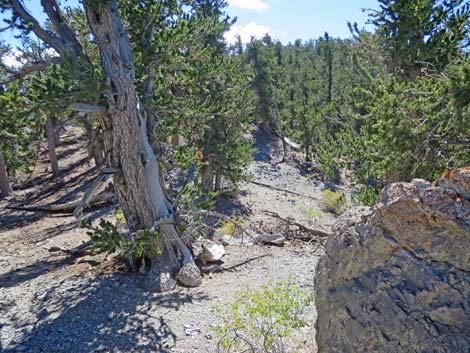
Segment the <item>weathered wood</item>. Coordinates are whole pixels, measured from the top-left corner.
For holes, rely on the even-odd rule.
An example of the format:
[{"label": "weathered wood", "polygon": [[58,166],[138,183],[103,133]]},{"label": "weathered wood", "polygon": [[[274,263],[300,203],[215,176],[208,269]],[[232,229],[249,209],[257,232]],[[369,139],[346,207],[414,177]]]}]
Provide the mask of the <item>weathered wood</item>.
[{"label": "weathered wood", "polygon": [[[76,209],[82,202],[82,200],[77,200],[64,204],[53,205],[23,206],[16,206],[12,205],[6,207],[9,209],[26,211],[33,212],[37,212],[64,213],[73,213]],[[94,195],[89,199],[88,206],[95,206],[101,204],[109,203],[113,200],[114,194],[110,192],[105,191],[96,195]]]},{"label": "weathered wood", "polygon": [[76,102],[77,103],[73,103],[68,107],[72,110],[82,113],[86,114],[99,115],[105,115],[106,113],[106,107],[98,105],[94,105],[86,103]]},{"label": "weathered wood", "polygon": [[58,177],[60,175],[60,171],[58,161],[56,150],[55,139],[55,135],[52,118],[50,115],[48,115],[46,121],[45,127],[48,145],[48,154],[52,169],[53,175],[54,177]]},{"label": "weathered wood", "polygon": [[[142,107],[136,92],[134,63],[130,41],[119,14],[117,1],[113,0],[98,3],[88,0],[84,4],[89,25],[100,52],[101,64],[109,84],[108,105],[105,115],[99,119],[102,124],[105,149],[110,151],[107,161],[109,166],[121,168],[121,172],[114,175],[114,185],[126,220],[137,228],[151,228],[159,219],[168,218],[172,213],[172,203],[167,197],[161,181],[157,157],[149,141],[146,121],[142,113]],[[167,290],[173,286],[175,268],[180,266],[174,247],[178,248],[183,257],[183,266],[179,269],[178,280],[189,287],[200,283],[200,273],[189,250],[180,239],[174,224],[164,224],[160,226],[160,236],[155,242],[155,247],[163,251],[162,256],[156,256],[151,259],[151,268],[145,283],[146,289]]]},{"label": "weathered wood", "polygon": [[306,226],[291,219],[287,218],[285,218],[274,212],[265,210],[262,212],[270,216],[281,220],[286,223],[290,225],[293,225],[299,228],[300,231],[309,233],[315,236],[322,237],[328,237],[332,234],[328,232],[323,230],[313,229]]},{"label": "weathered wood", "polygon": [[3,197],[7,196],[12,193],[12,189],[10,184],[9,181],[5,162],[2,151],[0,149],[0,188],[1,196]]},{"label": "weathered wood", "polygon": [[106,180],[109,176],[109,174],[100,174],[94,181],[88,190],[85,194],[80,202],[77,206],[74,211],[74,216],[77,218],[81,218],[84,209],[89,206],[92,201],[95,192]]}]

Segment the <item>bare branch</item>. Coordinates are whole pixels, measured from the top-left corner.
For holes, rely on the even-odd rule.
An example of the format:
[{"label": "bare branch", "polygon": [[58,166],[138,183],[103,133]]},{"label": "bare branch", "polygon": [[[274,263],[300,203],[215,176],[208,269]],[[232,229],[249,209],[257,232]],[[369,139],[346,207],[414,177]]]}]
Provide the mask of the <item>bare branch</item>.
[{"label": "bare branch", "polygon": [[74,103],[69,106],[70,109],[76,111],[86,114],[100,115],[101,116],[106,114],[106,107],[98,105],[94,105],[86,103],[82,103],[78,102]]},{"label": "bare branch", "polygon": [[304,225],[294,221],[294,220],[288,218],[284,218],[275,212],[264,210],[263,213],[283,221],[291,225],[298,227],[300,231],[306,232],[319,237],[329,237],[331,234],[323,230],[313,229],[309,228]]},{"label": "bare branch", "polygon": [[75,218],[80,219],[83,214],[83,210],[87,207],[88,207],[96,190],[106,181],[109,176],[109,174],[100,174],[93,182],[89,189],[85,194],[80,202],[77,206],[74,211],[74,214]]},{"label": "bare branch", "polygon": [[82,257],[88,254],[88,250],[91,248],[92,242],[88,241],[84,243],[73,249],[63,248],[65,247],[54,246],[49,248],[45,247],[44,248],[50,252],[62,252],[75,257]]},{"label": "bare branch", "polygon": [[[24,206],[8,206],[7,209],[19,210],[33,212],[39,212],[62,213],[72,213],[76,208],[80,204],[81,200],[77,200],[65,204],[38,206],[32,206],[28,207]],[[95,205],[109,203],[114,199],[114,193],[105,191],[99,194],[92,196],[89,202],[89,205]]]},{"label": "bare branch", "polygon": [[57,56],[58,57],[53,57],[47,60],[42,60],[31,63],[24,66],[17,70],[12,69],[0,62],[0,67],[6,72],[11,75],[10,81],[23,77],[29,73],[43,70],[49,66],[54,64],[58,64],[62,62],[62,58]]},{"label": "bare branch", "polygon": [[12,24],[10,25],[9,25],[3,28],[0,28],[0,33],[5,31],[14,27]]},{"label": "bare branch", "polygon": [[83,49],[80,43],[77,39],[74,32],[70,27],[62,16],[59,6],[55,0],[41,0],[41,4],[43,7],[55,29],[55,30],[64,43],[66,49],[68,53],[72,53],[74,57],[78,57],[83,50]]},{"label": "bare branch", "polygon": [[39,23],[25,8],[19,0],[10,0],[10,3],[15,14],[19,16],[25,23],[29,25],[32,31],[43,41],[48,44],[61,54],[66,52],[66,48],[62,40],[58,37],[49,31],[45,30]]}]

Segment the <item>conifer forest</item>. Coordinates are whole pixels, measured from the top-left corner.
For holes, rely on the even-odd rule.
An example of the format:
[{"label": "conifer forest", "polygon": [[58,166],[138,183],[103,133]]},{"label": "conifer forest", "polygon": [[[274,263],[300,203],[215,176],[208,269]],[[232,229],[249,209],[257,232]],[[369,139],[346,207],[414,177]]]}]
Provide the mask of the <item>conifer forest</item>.
[{"label": "conifer forest", "polygon": [[[373,353],[469,353],[470,349],[470,0],[378,0],[363,10],[368,20],[362,23],[353,18],[343,25],[350,34],[339,38],[325,31],[321,36],[284,42],[271,34],[227,39],[239,22],[228,12],[229,6],[268,8],[286,0],[33,0],[0,0],[0,351],[46,353],[130,352]],[[301,12],[301,2],[289,1],[289,7]]]}]

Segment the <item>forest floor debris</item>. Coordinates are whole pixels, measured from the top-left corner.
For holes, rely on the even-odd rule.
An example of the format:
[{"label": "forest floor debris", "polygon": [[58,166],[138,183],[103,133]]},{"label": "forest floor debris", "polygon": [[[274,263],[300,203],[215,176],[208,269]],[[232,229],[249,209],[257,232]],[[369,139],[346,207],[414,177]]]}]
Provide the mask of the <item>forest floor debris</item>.
[{"label": "forest floor debris", "polygon": [[[242,217],[244,227],[257,236],[284,236],[282,247],[261,245],[249,241],[243,244],[236,238],[229,242],[226,235],[221,235],[219,243],[224,243],[223,265],[216,271],[205,272],[202,286],[191,289],[179,287],[174,291],[160,294],[144,292],[140,285],[142,277],[135,273],[129,273],[109,255],[86,256],[79,259],[63,251],[50,252],[50,249],[75,249],[89,238],[73,216],[8,209],[11,204],[27,205],[71,202],[80,198],[86,191],[86,185],[99,173],[87,163],[85,150],[72,133],[58,150],[62,169],[70,170],[57,180],[48,179],[46,156],[36,168],[31,181],[17,191],[14,199],[0,201],[0,351],[5,352],[130,352],[216,352],[217,341],[209,328],[218,324],[214,307],[220,307],[234,298],[235,294],[249,287],[258,287],[270,281],[285,280],[292,277],[301,286],[313,291],[314,269],[323,250],[321,237],[312,237],[308,243],[289,235],[304,232],[295,224],[303,224],[308,229],[329,229],[335,217],[323,212],[321,217],[311,217],[319,214],[322,185],[300,174],[297,166],[286,164],[273,164],[265,158],[269,147],[263,148],[264,153],[248,168],[256,183],[243,183],[237,198],[225,198],[219,201],[218,211],[226,215]],[[308,312],[312,325],[294,335],[298,352],[316,352],[312,324],[316,315],[313,305]],[[88,213],[94,220],[102,216],[112,220],[117,208],[108,206]],[[292,220],[292,224],[286,223],[282,219]],[[291,190],[297,194],[286,192],[280,189]],[[270,210],[271,216],[262,210]]]}]

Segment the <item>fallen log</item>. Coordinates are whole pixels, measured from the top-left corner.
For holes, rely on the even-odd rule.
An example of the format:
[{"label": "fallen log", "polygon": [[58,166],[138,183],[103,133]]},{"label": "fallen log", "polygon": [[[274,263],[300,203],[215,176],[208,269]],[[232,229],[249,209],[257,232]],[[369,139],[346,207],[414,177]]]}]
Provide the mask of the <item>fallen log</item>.
[{"label": "fallen log", "polygon": [[313,229],[306,226],[291,219],[282,217],[278,214],[274,212],[265,210],[262,212],[270,216],[281,220],[284,222],[288,223],[289,225],[293,225],[298,227],[300,231],[309,233],[315,236],[322,237],[328,237],[332,234],[324,230]]},{"label": "fallen log", "polygon": [[[38,212],[61,213],[74,213],[77,207],[82,204],[82,200],[77,200],[64,204],[53,205],[23,206],[7,206],[6,209],[18,210],[30,212]],[[111,192],[106,191],[91,197],[88,202],[88,207],[92,207],[101,204],[106,204],[112,202],[114,195],[115,194]]]}]

